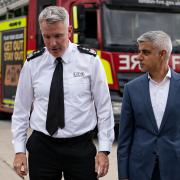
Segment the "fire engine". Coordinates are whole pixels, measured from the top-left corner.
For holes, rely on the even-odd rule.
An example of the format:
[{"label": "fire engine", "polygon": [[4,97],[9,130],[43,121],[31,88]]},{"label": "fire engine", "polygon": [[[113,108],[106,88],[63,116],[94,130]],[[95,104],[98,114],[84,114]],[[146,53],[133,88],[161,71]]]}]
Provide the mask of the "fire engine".
[{"label": "fire engine", "polygon": [[16,88],[20,71],[27,54],[43,47],[43,41],[38,23],[38,14],[46,7],[52,5],[62,6],[66,8],[70,15],[70,22],[73,27],[73,32],[71,40],[73,42],[88,48],[96,49],[97,53],[101,59],[105,69],[109,86],[115,120],[117,123],[120,115],[121,103],[123,95],[123,88],[126,83],[136,77],[142,74],[139,68],[139,63],[136,59],[137,53],[137,48],[136,39],[144,32],[152,30],[162,30],[166,32],[171,36],[173,44],[173,52],[170,60],[169,65],[178,72],[180,72],[180,0],[29,0],[28,5],[28,11],[27,16],[8,19],[0,22],[0,60],[1,64],[0,79],[0,111],[12,113],[13,108]]}]

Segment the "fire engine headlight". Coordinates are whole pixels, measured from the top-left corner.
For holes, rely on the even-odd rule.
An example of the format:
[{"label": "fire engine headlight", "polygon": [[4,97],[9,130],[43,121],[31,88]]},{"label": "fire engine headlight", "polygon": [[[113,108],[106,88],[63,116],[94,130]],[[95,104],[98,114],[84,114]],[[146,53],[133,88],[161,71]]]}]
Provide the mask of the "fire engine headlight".
[{"label": "fire engine headlight", "polygon": [[114,115],[120,115],[121,112],[122,102],[112,101],[112,107]]}]

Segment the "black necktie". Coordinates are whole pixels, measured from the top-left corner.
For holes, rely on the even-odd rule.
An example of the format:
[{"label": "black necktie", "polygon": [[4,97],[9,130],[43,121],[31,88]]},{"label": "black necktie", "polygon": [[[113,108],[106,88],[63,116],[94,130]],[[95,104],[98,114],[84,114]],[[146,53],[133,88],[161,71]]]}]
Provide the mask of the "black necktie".
[{"label": "black necktie", "polygon": [[58,62],[54,71],[51,84],[49,96],[48,110],[47,113],[46,128],[47,130],[51,136],[58,130],[58,127],[63,128],[64,128],[65,124],[64,119],[64,100],[63,81],[63,70],[62,59],[60,58],[56,58],[57,62]]}]

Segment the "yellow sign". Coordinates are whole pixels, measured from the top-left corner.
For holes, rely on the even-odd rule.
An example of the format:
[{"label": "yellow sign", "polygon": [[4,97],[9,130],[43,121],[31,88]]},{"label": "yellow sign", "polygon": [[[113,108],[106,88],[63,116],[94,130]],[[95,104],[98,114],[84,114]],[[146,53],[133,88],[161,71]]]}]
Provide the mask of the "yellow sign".
[{"label": "yellow sign", "polygon": [[13,29],[26,27],[26,17],[21,17],[23,18],[12,19],[14,20],[4,21],[0,22],[0,31],[9,30]]},{"label": "yellow sign", "polygon": [[20,17],[22,18],[17,18],[5,21],[0,22],[0,70],[0,75],[2,82],[2,97],[3,107],[13,108],[14,101],[16,90],[16,86],[17,86],[20,73],[22,67],[26,56],[26,17]]}]

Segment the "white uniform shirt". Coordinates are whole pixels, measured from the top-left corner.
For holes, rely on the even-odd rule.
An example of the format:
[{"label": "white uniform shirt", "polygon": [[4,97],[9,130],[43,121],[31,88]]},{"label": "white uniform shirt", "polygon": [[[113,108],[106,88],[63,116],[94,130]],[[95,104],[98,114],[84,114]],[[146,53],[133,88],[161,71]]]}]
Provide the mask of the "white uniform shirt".
[{"label": "white uniform shirt", "polygon": [[[111,102],[105,73],[99,57],[79,52],[76,45],[70,42],[69,41],[69,46],[62,57],[63,61],[63,76],[64,92],[65,114],[65,128],[61,129],[59,128],[57,132],[52,136],[56,138],[63,138],[79,136],[89,131],[94,129],[97,123],[97,117],[98,119],[98,131],[99,151],[111,151],[112,144],[114,139],[114,121]],[[46,119],[50,87],[53,74],[56,65],[55,58],[46,50],[42,55],[24,63],[20,76],[16,94],[14,112],[12,118],[12,125],[13,141],[15,152],[25,152],[25,146],[27,138],[27,130],[29,126],[34,130],[42,132],[48,135],[46,128]],[[33,109],[29,122],[30,111],[32,104],[33,101]],[[94,105],[95,104],[97,111],[97,116]]]},{"label": "white uniform shirt", "polygon": [[150,96],[153,109],[154,113],[158,128],[160,128],[160,127],[164,113],[167,101],[169,89],[171,74],[170,68],[169,68],[168,72],[163,80],[159,83],[158,83],[151,79],[150,75],[149,78],[149,82]]}]

